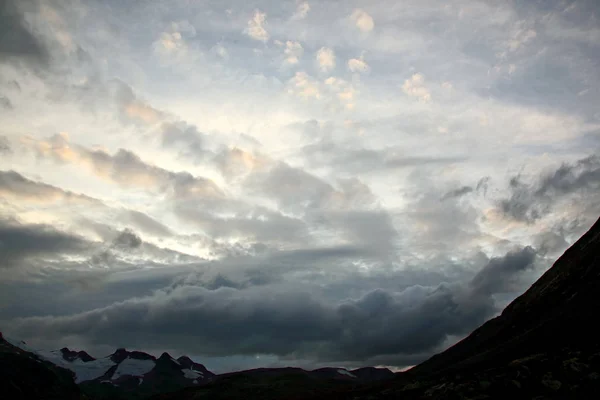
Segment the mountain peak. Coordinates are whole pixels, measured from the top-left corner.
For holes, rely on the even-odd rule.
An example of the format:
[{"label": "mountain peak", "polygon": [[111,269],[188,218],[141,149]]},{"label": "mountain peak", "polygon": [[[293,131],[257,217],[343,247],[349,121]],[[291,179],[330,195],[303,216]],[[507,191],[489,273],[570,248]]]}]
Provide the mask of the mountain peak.
[{"label": "mountain peak", "polygon": [[75,351],[71,350],[66,347],[63,348],[59,350],[64,360],[69,361],[74,361],[78,359],[82,360],[84,362],[88,362],[96,360],[86,352],[84,351]]}]

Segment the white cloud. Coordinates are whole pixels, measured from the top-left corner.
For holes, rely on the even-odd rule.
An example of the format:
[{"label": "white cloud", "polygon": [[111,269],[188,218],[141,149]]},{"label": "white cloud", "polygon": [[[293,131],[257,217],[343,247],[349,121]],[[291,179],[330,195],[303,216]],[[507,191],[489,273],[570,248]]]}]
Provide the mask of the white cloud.
[{"label": "white cloud", "polygon": [[351,72],[358,72],[362,73],[364,72],[368,72],[370,68],[368,64],[365,62],[363,57],[362,56],[359,58],[353,58],[348,61],[348,67]]},{"label": "white cloud", "polygon": [[210,51],[217,55],[221,58],[224,59],[228,59],[229,57],[229,53],[225,47],[221,44],[216,44]]},{"label": "white cloud", "polygon": [[351,15],[350,18],[354,23],[358,29],[359,29],[363,32],[371,32],[374,28],[374,21],[372,17],[368,13],[361,9],[355,9]]},{"label": "white cloud", "polygon": [[316,57],[320,69],[325,72],[332,70],[335,66],[336,63],[334,51],[329,48],[323,47],[318,50]]},{"label": "white cloud", "polygon": [[296,72],[295,76],[288,81],[288,93],[297,95],[302,98],[313,98],[317,99],[321,98],[321,95],[318,82],[313,78],[303,71],[299,72]]},{"label": "white cloud", "polygon": [[402,86],[402,90],[408,95],[417,98],[422,101],[427,102],[431,100],[431,94],[429,90],[424,86],[425,80],[423,75],[419,73],[414,73],[411,78],[406,80]]},{"label": "white cloud", "polygon": [[248,21],[248,26],[245,32],[247,35],[256,40],[266,42],[270,37],[264,26],[266,22],[266,13],[262,12],[256,9],[251,20]]},{"label": "white cloud", "polygon": [[285,45],[286,45],[284,52],[286,57],[285,62],[288,64],[296,64],[299,62],[299,58],[303,55],[304,51],[303,47],[299,42],[293,41],[287,41]]},{"label": "white cloud", "polygon": [[510,51],[515,51],[535,38],[537,35],[536,31],[529,29],[518,29],[513,35],[511,39],[508,44]]},{"label": "white cloud", "polygon": [[307,15],[311,8],[308,2],[303,2],[299,4],[298,5],[296,11],[293,16],[292,18],[296,20],[304,19]]},{"label": "white cloud", "polygon": [[160,55],[168,57],[177,56],[181,56],[187,52],[187,45],[180,32],[176,31],[172,32],[163,32],[158,40],[154,42],[154,51]]}]

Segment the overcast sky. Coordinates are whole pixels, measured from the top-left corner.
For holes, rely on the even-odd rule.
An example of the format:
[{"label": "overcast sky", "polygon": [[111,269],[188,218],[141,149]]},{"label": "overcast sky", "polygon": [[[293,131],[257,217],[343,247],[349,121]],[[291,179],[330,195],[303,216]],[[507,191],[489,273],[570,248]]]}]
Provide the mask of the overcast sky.
[{"label": "overcast sky", "polygon": [[85,349],[95,356],[105,356],[117,347],[189,355],[218,372],[261,366],[298,365],[303,367],[385,365],[401,368],[412,365],[451,345],[498,312],[544,272],[600,215],[600,8],[596,1],[499,1],[451,0],[380,1],[0,0],[0,330],[36,347]]}]

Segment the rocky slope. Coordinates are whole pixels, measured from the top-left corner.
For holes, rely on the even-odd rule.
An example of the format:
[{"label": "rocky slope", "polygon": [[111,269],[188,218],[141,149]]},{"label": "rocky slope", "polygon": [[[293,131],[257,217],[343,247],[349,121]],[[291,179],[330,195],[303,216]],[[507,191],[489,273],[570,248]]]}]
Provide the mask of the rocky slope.
[{"label": "rocky slope", "polygon": [[119,349],[107,357],[96,359],[84,351],[75,351],[65,348],[54,351],[42,351],[30,349],[24,342],[12,340],[15,349],[32,354],[37,358],[47,363],[68,371],[70,380],[78,384],[82,391],[95,399],[141,399],[155,394],[174,391],[187,387],[203,384],[211,380],[215,375],[200,364],[193,362],[190,358],[183,356],[176,359],[165,352],[158,358],[144,352]]},{"label": "rocky slope", "polygon": [[83,400],[88,398],[83,394],[80,389],[74,382],[74,377],[71,371],[58,367],[34,354],[14,346],[5,340],[0,332],[0,398],[5,399],[75,400]]}]

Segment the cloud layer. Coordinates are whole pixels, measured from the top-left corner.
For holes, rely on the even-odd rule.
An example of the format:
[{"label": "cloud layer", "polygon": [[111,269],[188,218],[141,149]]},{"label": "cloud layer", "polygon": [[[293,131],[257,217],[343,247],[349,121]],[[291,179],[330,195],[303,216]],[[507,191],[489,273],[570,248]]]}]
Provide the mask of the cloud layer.
[{"label": "cloud layer", "polygon": [[524,1],[495,3],[452,0],[444,8],[427,1],[352,3],[300,1],[202,4],[191,1],[167,5],[154,0],[113,4],[87,0],[0,0],[0,329],[42,348],[81,347],[100,356],[121,345],[153,352],[187,353],[223,371],[269,365],[410,366],[451,344],[497,313],[538,277],[600,215],[600,117],[596,106],[599,101],[597,4],[592,1],[531,3]]}]

